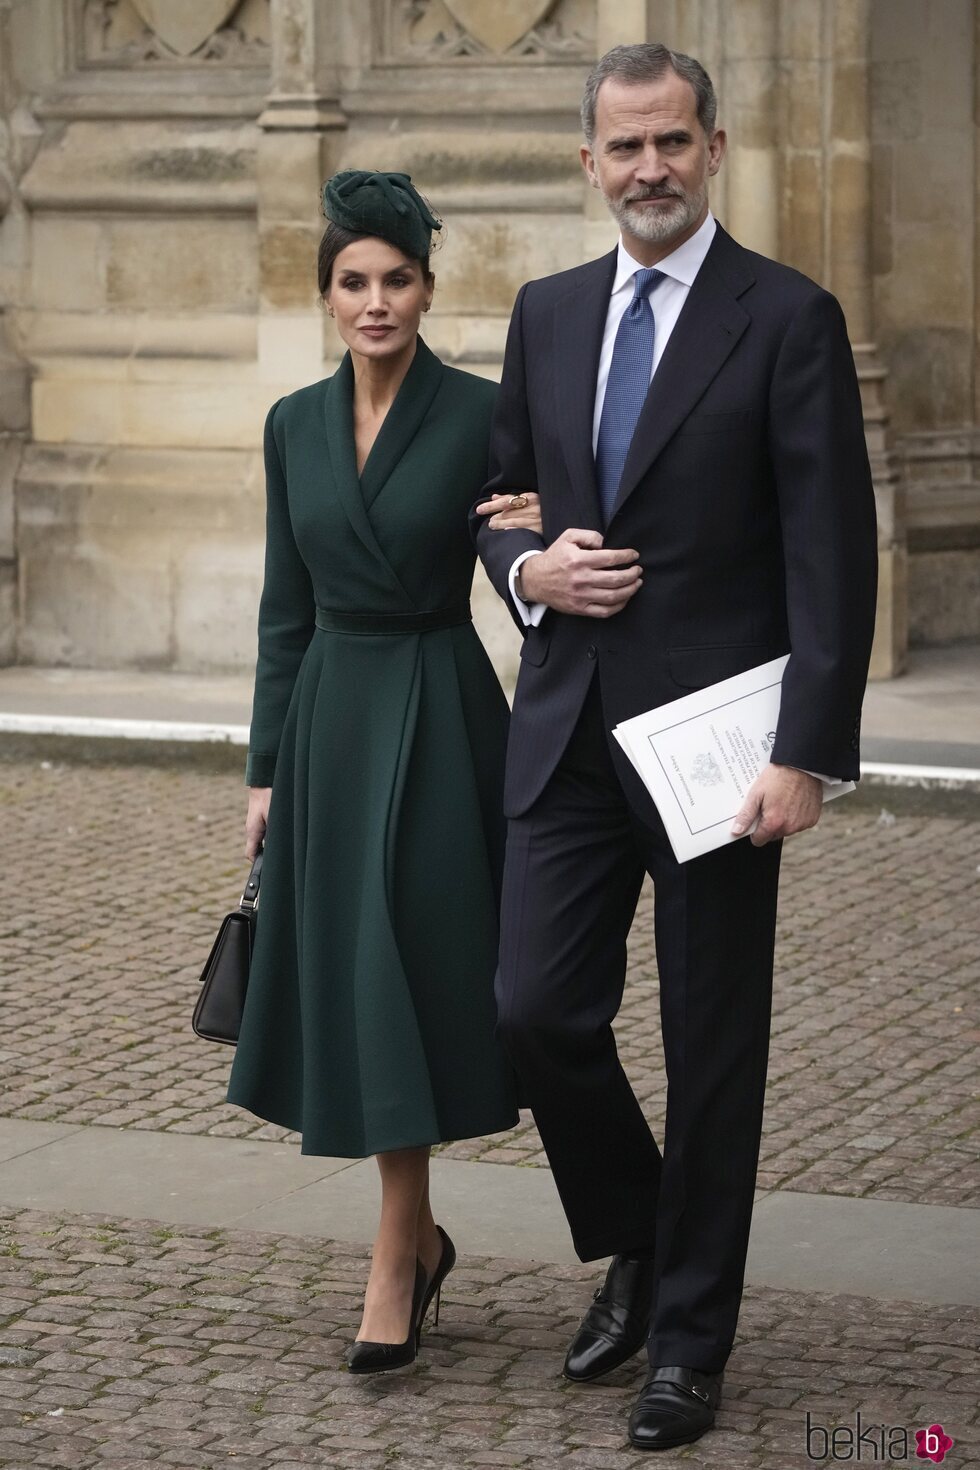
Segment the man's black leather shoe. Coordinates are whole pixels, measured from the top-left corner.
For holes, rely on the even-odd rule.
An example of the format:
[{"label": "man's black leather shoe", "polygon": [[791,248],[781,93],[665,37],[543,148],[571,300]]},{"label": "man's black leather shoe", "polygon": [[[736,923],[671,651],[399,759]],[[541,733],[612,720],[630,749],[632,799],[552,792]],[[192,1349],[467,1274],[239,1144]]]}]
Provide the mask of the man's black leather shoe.
[{"label": "man's black leather shoe", "polygon": [[654,1450],[666,1449],[696,1440],[714,1425],[715,1413],[721,1398],[723,1373],[710,1374],[680,1366],[667,1366],[655,1368],[640,1394],[629,1420],[629,1439],[636,1448]]},{"label": "man's black leather shoe", "polygon": [[609,1372],[627,1361],[646,1342],[652,1304],[654,1273],[652,1260],[615,1255],[609,1267],[604,1285],[596,1291],[593,1301],[568,1349],[563,1369],[565,1378],[575,1382],[588,1382]]}]

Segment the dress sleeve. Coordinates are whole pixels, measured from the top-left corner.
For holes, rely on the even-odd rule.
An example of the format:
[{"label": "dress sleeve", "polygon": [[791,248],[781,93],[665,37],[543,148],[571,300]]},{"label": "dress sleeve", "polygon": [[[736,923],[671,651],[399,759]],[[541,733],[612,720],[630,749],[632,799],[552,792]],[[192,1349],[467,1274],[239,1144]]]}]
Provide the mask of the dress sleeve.
[{"label": "dress sleeve", "polygon": [[297,548],[290,516],[285,472],[274,420],[281,400],[268,413],[264,434],[264,452],[267,492],[265,570],[258,622],[258,651],[245,782],[249,786],[266,787],[272,784],[283,725],[302,658],[310,642],[315,624],[315,599],[309,571]]},{"label": "dress sleeve", "polygon": [[[523,313],[527,286],[522,286],[515,303],[507,338],[500,386],[496,399],[489,447],[489,478],[480,495],[477,505],[496,494],[538,490],[536,464],[527,401],[523,340]],[[546,550],[546,543],[541,535],[522,528],[510,529],[504,533],[492,531],[473,506],[470,513],[470,529],[479,555],[490,579],[520,630],[524,632],[529,620],[518,608],[511,594],[510,575],[517,558],[525,552]]]}]

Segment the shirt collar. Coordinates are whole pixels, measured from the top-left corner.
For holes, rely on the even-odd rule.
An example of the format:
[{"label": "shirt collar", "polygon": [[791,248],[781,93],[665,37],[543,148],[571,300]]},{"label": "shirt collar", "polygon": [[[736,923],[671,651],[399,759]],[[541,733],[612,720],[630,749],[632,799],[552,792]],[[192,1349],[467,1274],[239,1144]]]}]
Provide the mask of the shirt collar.
[{"label": "shirt collar", "polygon": [[[657,264],[657,268],[665,275],[687,287],[691,286],[705,258],[717,228],[715,219],[710,212],[697,231],[674,251]],[[631,257],[620,238],[613,287],[613,294],[630,282],[637,271],[644,268],[641,263]]]}]

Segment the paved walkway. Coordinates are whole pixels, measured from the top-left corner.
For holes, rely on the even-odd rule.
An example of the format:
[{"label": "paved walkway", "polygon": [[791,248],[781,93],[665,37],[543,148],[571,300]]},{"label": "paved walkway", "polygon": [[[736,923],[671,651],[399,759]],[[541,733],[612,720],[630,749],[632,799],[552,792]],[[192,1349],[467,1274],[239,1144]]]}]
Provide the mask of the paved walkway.
[{"label": "paved walkway", "polygon": [[[622,1428],[644,1372],[639,1358],[591,1389],[566,1385],[556,1373],[565,1343],[587,1300],[593,1276],[587,1268],[465,1255],[448,1281],[439,1329],[426,1331],[421,1363],[401,1374],[356,1381],[337,1369],[356,1327],[367,1260],[364,1249],[277,1233],[164,1227],[122,1220],[26,1212],[1,1220],[6,1256],[1,1306],[11,1315],[0,1344],[0,1420],[4,1465],[71,1470],[104,1465],[119,1470],[296,1469],[313,1465],[336,1470],[482,1470],[493,1468],[607,1470],[637,1464]],[[666,1453],[657,1464],[681,1462],[699,1470],[783,1470],[812,1464],[828,1429],[906,1436],[905,1464],[916,1464],[914,1430],[940,1422],[955,1441],[952,1470],[980,1464],[975,1369],[977,1318],[954,1306],[923,1307],[844,1295],[751,1287],[746,1291],[740,1333],[716,1430],[690,1449]]]},{"label": "paved walkway", "polygon": [[[165,727],[177,722],[199,728],[186,734],[194,739],[218,727],[242,743],[246,740],[251,698],[251,676],[24,668],[0,668],[0,729],[28,720],[35,728],[64,728],[67,722],[138,721]],[[863,719],[863,754],[866,761],[980,769],[980,645],[973,643],[932,650],[912,650],[907,673],[898,680],[872,683],[867,690]]]},{"label": "paved walkway", "polygon": [[[625,1414],[643,1374],[640,1359],[594,1390],[573,1389],[557,1376],[565,1339],[588,1299],[597,1271],[575,1264],[532,1119],[507,1134],[444,1147],[433,1164],[440,1215],[465,1253],[416,1369],[361,1384],[341,1372],[343,1347],[355,1328],[378,1192],[372,1162],[302,1158],[291,1136],[223,1103],[229,1053],[196,1040],[187,1028],[199,970],[218,918],[236,899],[242,880],[240,755],[213,747],[142,746],[136,761],[101,743],[0,738],[0,805],[8,856],[0,918],[0,1467],[49,1470],[315,1466],[405,1470],[580,1466],[599,1470],[637,1462],[624,1443]],[[949,1466],[980,1466],[976,1345],[980,1335],[974,1084],[980,1059],[980,798],[975,792],[864,787],[786,848],[767,1115],[745,1305],[717,1432],[665,1461],[774,1470],[813,1464],[835,1424],[838,1450],[871,1424],[881,1461],[908,1430],[907,1464],[916,1461],[914,1431],[940,1421],[954,1440]],[[14,689],[43,713],[42,687],[61,710],[117,712],[138,686],[141,716],[223,722],[235,713],[233,685],[189,681],[182,704],[172,675],[155,688],[131,678],[0,671],[0,710],[10,710]],[[978,695],[958,655],[942,674],[933,664],[885,721],[953,766],[971,749]],[[649,894],[632,935],[629,983],[617,1034],[627,1068],[658,1134],[664,1102]]]}]

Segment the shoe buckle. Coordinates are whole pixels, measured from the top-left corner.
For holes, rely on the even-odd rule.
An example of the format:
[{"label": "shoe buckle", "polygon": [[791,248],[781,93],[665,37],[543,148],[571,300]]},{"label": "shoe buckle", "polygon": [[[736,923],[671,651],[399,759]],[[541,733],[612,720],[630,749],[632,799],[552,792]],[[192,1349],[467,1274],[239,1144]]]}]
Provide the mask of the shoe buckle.
[{"label": "shoe buckle", "polygon": [[593,1297],[593,1301],[597,1302],[603,1299],[603,1289],[600,1287],[595,1290]]},{"label": "shoe buckle", "polygon": [[700,1400],[706,1403],[708,1402],[709,1396],[708,1392],[700,1389],[693,1383],[690,1386],[691,1393]]}]

